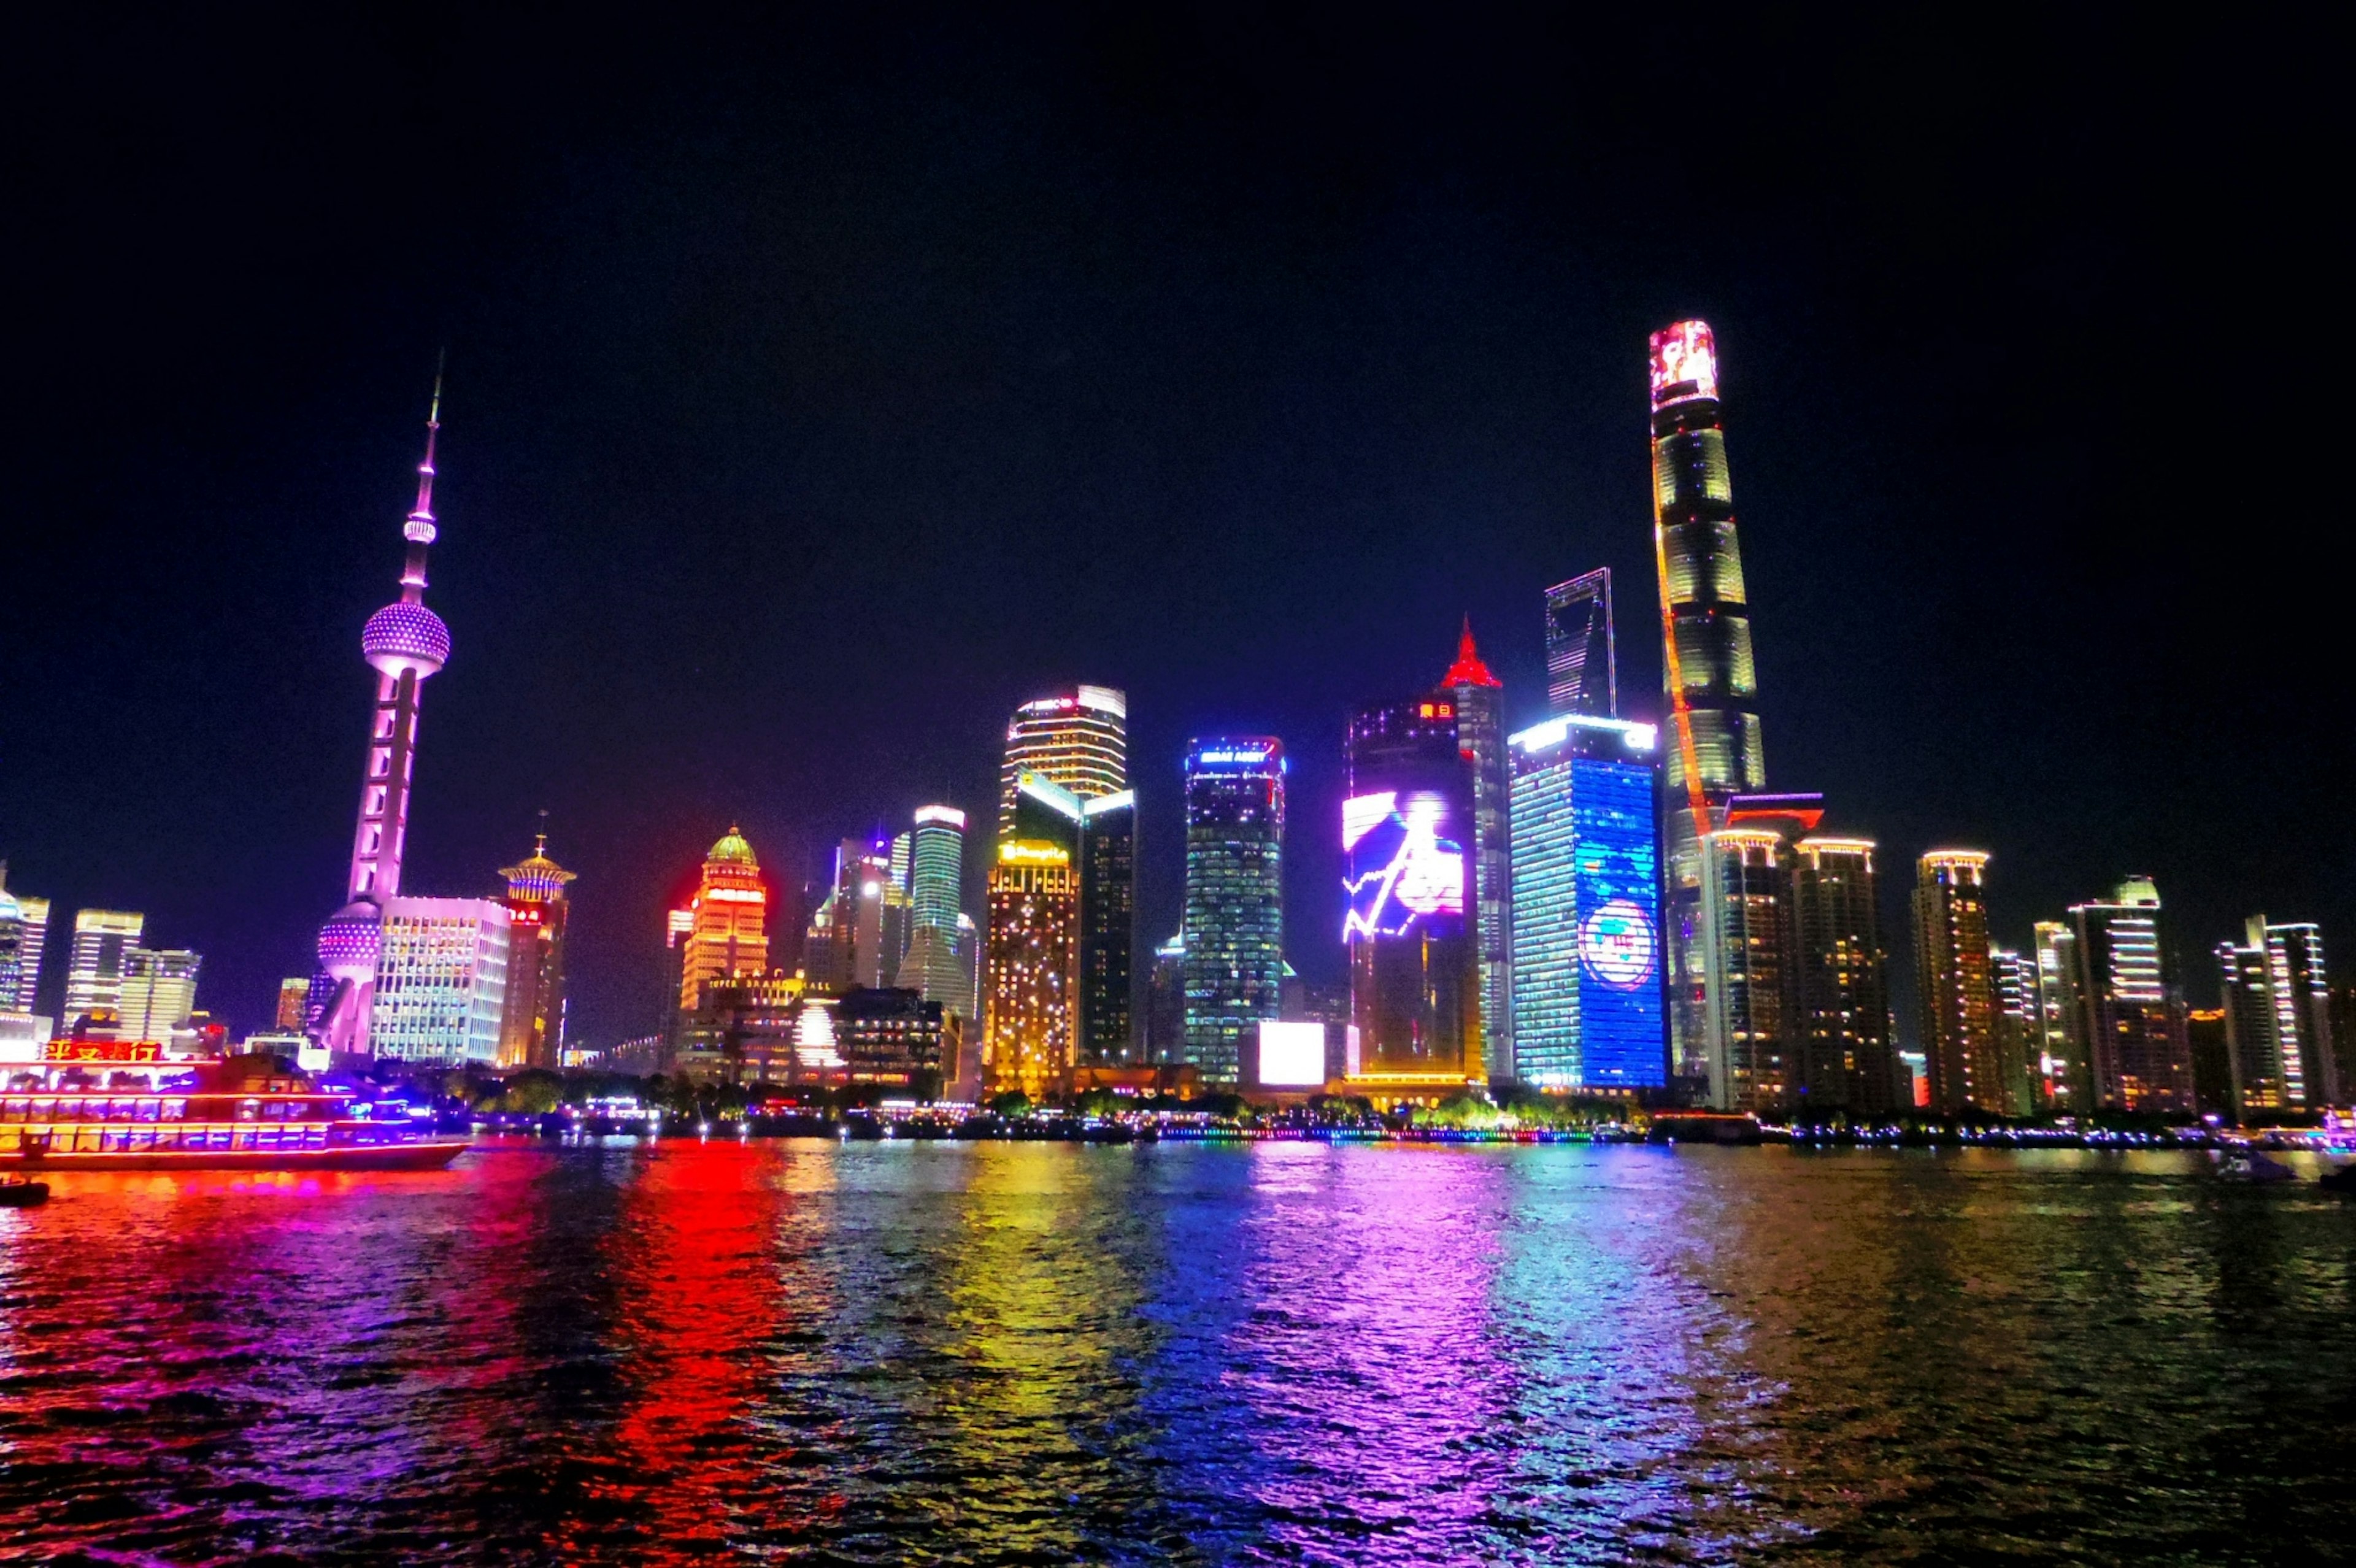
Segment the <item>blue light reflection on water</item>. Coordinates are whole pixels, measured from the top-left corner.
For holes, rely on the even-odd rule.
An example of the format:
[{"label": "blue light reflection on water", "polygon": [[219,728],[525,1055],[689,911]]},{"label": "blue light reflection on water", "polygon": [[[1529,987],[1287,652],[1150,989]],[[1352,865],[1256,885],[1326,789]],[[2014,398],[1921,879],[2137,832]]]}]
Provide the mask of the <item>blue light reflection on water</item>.
[{"label": "blue light reflection on water", "polygon": [[636,1562],[819,1552],[836,1561],[1707,1562],[2272,1560],[2290,1544],[2326,1561],[2346,1538],[2356,1368],[2356,1210],[2319,1194],[2227,1188],[2188,1156],[1541,1147],[870,1146],[712,1143],[480,1150],[447,1174],[289,1179],[75,1175],[47,1211],[0,1213],[0,1540],[171,1562],[429,1555],[441,1562]]}]

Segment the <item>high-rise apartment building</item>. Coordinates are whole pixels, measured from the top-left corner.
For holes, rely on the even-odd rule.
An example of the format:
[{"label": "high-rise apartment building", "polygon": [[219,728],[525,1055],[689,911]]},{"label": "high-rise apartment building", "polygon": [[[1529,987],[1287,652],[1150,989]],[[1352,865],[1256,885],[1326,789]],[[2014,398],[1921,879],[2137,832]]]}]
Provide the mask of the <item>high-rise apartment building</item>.
[{"label": "high-rise apartment building", "polygon": [[1479,948],[1474,921],[1477,898],[1474,763],[1461,748],[1453,692],[1444,688],[1415,698],[1368,706],[1354,714],[1345,739],[1347,790],[1341,812],[1346,909],[1344,927],[1352,986],[1352,1021],[1360,1040],[1359,1078],[1374,1092],[1417,1099],[1445,1093],[1486,1078],[1481,1031]]},{"label": "high-rise apartment building", "polygon": [[1510,849],[1514,1081],[1543,1089],[1625,1093],[1661,1087],[1665,1069],[1659,925],[1655,727],[1572,711],[1510,737],[1512,840]]},{"label": "high-rise apartment building", "polygon": [[1989,854],[1974,850],[1949,849],[1928,852],[1921,858],[1913,898],[1922,1047],[1927,1061],[1932,1108],[1945,1116],[1972,1113],[2008,1115],[1990,966],[1986,887]]},{"label": "high-rise apartment building", "polygon": [[[138,912],[86,909],[76,913],[59,1030],[66,1033],[85,1018],[119,1016],[127,953],[140,944],[145,916]],[[117,1027],[112,1020],[102,1027],[109,1034]]]},{"label": "high-rise apartment building", "polygon": [[31,1014],[35,1008],[49,914],[49,901],[30,895],[9,893],[6,889],[6,862],[0,860],[0,1010]]},{"label": "high-rise apartment building", "polygon": [[2036,954],[1990,945],[1989,965],[2001,1091],[2008,1115],[2024,1117],[2045,1110],[2041,1093],[2042,1075],[2036,1068],[2043,1036]]},{"label": "high-rise apartment building", "polygon": [[370,1055],[369,1031],[375,1012],[370,993],[383,948],[381,930],[385,902],[400,894],[423,683],[445,667],[453,645],[447,624],[423,603],[428,549],[438,535],[431,507],[441,384],[437,376],[427,423],[428,437],[414,505],[403,526],[407,552],[397,600],[373,613],[362,630],[363,657],[377,673],[377,688],[345,904],[323,924],[317,944],[322,997],[315,1028],[331,1053]]},{"label": "high-rise apartment building", "polygon": [[2043,921],[2033,927],[2038,992],[2039,1051],[2035,1062],[2042,1102],[2058,1115],[2081,1115],[2094,1104],[2084,1040],[2083,1000],[2079,992],[2075,932],[2069,923]]},{"label": "high-rise apartment building", "polygon": [[311,980],[298,976],[282,979],[274,1016],[275,1028],[280,1033],[302,1035],[307,1025]]},{"label": "high-rise apartment building", "polygon": [[699,1004],[701,988],[709,982],[740,976],[762,974],[767,967],[766,891],[754,850],[733,824],[728,833],[713,844],[702,866],[699,885],[685,909],[689,928],[680,946],[680,983],[679,1005],[682,1012],[692,1012]]},{"label": "high-rise apartment building", "polygon": [[451,1066],[498,1063],[508,991],[510,920],[508,906],[500,900],[395,897],[383,900],[381,910],[382,953],[374,981],[369,1034],[375,1057]]},{"label": "high-rise apartment building", "polygon": [[1546,590],[1545,604],[1549,710],[1554,715],[1575,713],[1603,717],[1617,717],[1616,665],[1610,568],[1599,568]]},{"label": "high-rise apartment building", "polygon": [[1193,741],[1185,761],[1185,884],[1181,937],[1183,1006],[1179,1049],[1160,1060],[1194,1065],[1205,1084],[1234,1085],[1243,1078],[1245,1049],[1261,1021],[1280,1018],[1284,967],[1282,860],[1286,764],[1281,744],[1274,737],[1220,737]]},{"label": "high-rise apartment building", "polygon": [[1701,901],[1691,912],[1711,936],[1692,949],[1702,961],[1698,1052],[1688,1057],[1688,1070],[1697,1069],[1710,1106],[1723,1111],[1761,1113],[1786,1109],[1795,1089],[1793,948],[1788,892],[1794,826],[1772,820],[1715,828],[1697,847]]},{"label": "high-rise apartment building", "polygon": [[1011,838],[1000,843],[989,880],[982,1061],[985,1083],[992,1093],[1018,1090],[1036,1103],[1065,1092],[1077,1061],[1081,889],[1070,849],[1054,841]]},{"label": "high-rise apartment building", "polygon": [[503,1067],[561,1068],[564,1033],[564,950],[569,912],[568,884],[577,878],[547,856],[544,833],[538,836],[532,855],[499,871],[507,885],[506,905],[509,915],[509,992],[504,1006],[499,1062]]},{"label": "high-rise apartment building", "polygon": [[1881,936],[1873,840],[1809,834],[1794,846],[1790,890],[1793,949],[1794,1110],[1819,1119],[1836,1113],[1868,1118],[1893,1115],[1911,1108],[1911,1093],[1901,1087],[1890,1028],[1887,953]]},{"label": "high-rise apartment building", "polygon": [[[1751,628],[1720,411],[1713,333],[1703,321],[1684,321],[1652,335],[1650,377],[1655,546],[1664,613],[1665,678],[1671,712],[1663,803],[1669,947],[1671,1037],[1676,1072],[1693,1085],[1708,1083],[1713,1103],[1724,1104],[1730,1081],[1711,1053],[1723,1052],[1728,1038],[1714,1024],[1753,1009],[1743,998],[1716,999],[1708,993],[1714,974],[1740,980],[1747,961],[1733,951],[1712,954],[1713,944],[1752,939],[1752,932],[1721,933],[1709,923],[1714,912],[1744,907],[1708,894],[1701,838],[1719,825],[1730,796],[1763,790],[1766,773]],[[1754,871],[1761,846],[1722,848],[1730,868]],[[1764,1082],[1746,1072],[1745,1084]]]},{"label": "high-rise apartment building", "polygon": [[1134,1061],[1133,964],[1137,803],[1134,792],[1127,789],[1083,800],[1081,880],[1081,1061],[1093,1066]]},{"label": "high-rise apartment building", "polygon": [[2223,985],[2225,1030],[2233,1110],[2239,1118],[2262,1111],[2306,1111],[2340,1103],[2327,984],[2319,929],[2311,924],[2272,924],[2260,914],[2245,923],[2245,944],[2222,943],[2217,950]]},{"label": "high-rise apartment building", "polygon": [[2109,899],[2071,907],[2079,991],[2094,1100],[2091,1109],[2137,1112],[2194,1112],[2197,1103],[2184,1006],[2168,984],[2163,957],[2160,898],[2149,878],[2131,877]]},{"label": "high-rise apartment building", "polygon": [[174,1029],[186,1022],[194,1011],[200,955],[188,950],[155,950],[135,945],[123,951],[115,1038],[126,1040],[168,1041]]},{"label": "high-rise apartment building", "polygon": [[1456,659],[1443,676],[1442,686],[1454,699],[1460,749],[1472,762],[1476,901],[1475,935],[1479,949],[1481,1024],[1487,1075],[1494,1083],[1512,1083],[1515,1072],[1510,976],[1512,960],[1509,782],[1503,686],[1479,656],[1467,616],[1462,631]]}]

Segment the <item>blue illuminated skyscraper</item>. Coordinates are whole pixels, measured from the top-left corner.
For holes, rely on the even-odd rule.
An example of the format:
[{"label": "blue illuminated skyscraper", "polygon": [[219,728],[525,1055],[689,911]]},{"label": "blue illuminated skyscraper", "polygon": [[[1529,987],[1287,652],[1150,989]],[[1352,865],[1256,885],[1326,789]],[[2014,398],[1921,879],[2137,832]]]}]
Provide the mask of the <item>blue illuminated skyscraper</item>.
[{"label": "blue illuminated skyscraper", "polygon": [[1184,999],[1183,1039],[1176,1060],[1194,1065],[1205,1083],[1231,1084],[1240,1081],[1244,1038],[1262,1020],[1279,1019],[1283,968],[1282,841],[1285,812],[1284,763],[1281,743],[1272,736],[1200,739],[1190,746],[1185,766],[1186,874],[1182,940]]},{"label": "blue illuminated skyscraper", "polygon": [[1513,995],[1515,1079],[1545,1089],[1624,1092],[1659,1088],[1665,1081],[1655,802],[1655,727],[1572,712],[1512,736]]}]

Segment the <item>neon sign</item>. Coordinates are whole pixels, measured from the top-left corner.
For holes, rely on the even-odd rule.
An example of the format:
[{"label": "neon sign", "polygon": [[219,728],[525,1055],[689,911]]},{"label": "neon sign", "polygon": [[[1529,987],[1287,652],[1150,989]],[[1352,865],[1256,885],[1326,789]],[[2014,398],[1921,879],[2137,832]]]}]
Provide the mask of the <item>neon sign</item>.
[{"label": "neon sign", "polygon": [[43,1061],[53,1062],[93,1064],[140,1064],[159,1062],[162,1059],[162,1043],[151,1040],[134,1041],[66,1039],[53,1039],[43,1045]]},{"label": "neon sign", "polygon": [[1714,340],[1710,327],[1704,321],[1689,320],[1676,324],[1652,336],[1650,380],[1652,401],[1656,408],[1678,401],[1718,396]]},{"label": "neon sign", "polygon": [[1344,938],[1406,935],[1422,919],[1464,914],[1465,858],[1461,841],[1440,836],[1449,816],[1448,801],[1438,794],[1386,792],[1346,799],[1344,805],[1344,848],[1350,856],[1350,871],[1344,882],[1348,903]]}]

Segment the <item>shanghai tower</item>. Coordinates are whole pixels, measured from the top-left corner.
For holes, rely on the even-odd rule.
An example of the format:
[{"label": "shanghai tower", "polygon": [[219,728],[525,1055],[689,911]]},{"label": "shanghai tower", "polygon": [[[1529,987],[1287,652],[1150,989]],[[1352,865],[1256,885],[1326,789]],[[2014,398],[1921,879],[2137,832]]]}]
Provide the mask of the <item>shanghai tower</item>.
[{"label": "shanghai tower", "polygon": [[377,964],[382,950],[383,904],[399,893],[422,684],[444,667],[451,651],[451,635],[440,617],[423,603],[428,549],[437,535],[431,507],[441,385],[437,375],[427,422],[427,439],[414,507],[404,523],[407,554],[398,598],[370,616],[362,630],[361,651],[379,678],[345,902],[323,925],[316,946],[323,982],[314,982],[313,1036],[335,1054],[367,1055]]},{"label": "shanghai tower", "polygon": [[1765,773],[1751,637],[1720,412],[1714,338],[1707,323],[1688,319],[1654,334],[1649,344],[1655,544],[1664,634],[1665,681],[1673,723],[1662,809],[1668,911],[1671,1057],[1676,1074],[1696,1083],[1708,1076],[1709,986],[1724,968],[1715,961],[1716,912],[1705,893],[1700,837],[1722,824],[1730,799],[1763,789]]}]

